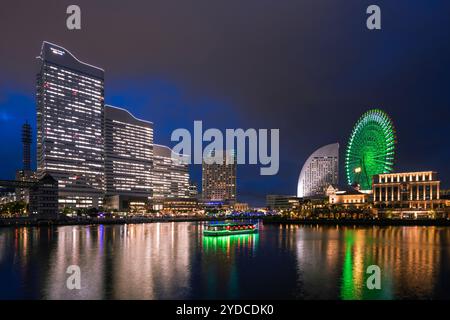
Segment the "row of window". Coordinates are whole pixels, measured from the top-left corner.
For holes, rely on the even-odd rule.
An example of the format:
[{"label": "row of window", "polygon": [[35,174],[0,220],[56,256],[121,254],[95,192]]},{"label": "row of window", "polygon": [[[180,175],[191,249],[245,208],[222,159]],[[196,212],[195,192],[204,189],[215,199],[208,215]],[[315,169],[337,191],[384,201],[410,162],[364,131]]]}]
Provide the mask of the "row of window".
[{"label": "row of window", "polygon": [[404,182],[408,182],[429,181],[433,181],[433,174],[431,173],[417,173],[415,174],[411,173],[413,174],[409,174],[387,175],[380,175],[379,178],[379,183],[387,183]]}]

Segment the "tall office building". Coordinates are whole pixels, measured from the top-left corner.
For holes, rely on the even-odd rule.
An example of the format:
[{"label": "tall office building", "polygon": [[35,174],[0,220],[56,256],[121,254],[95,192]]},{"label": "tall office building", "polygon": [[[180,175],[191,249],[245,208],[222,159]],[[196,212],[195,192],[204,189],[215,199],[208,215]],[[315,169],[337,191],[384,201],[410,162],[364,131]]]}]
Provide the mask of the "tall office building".
[{"label": "tall office building", "polygon": [[59,191],[58,195],[60,207],[101,207],[105,189],[104,180],[104,144],[102,131],[104,126],[104,70],[80,61],[65,48],[48,42],[43,42],[39,58],[39,71],[37,77],[37,169],[39,178],[49,174],[58,181]]},{"label": "tall office building", "polygon": [[321,147],[311,154],[304,164],[299,177],[297,189],[297,197],[306,197],[325,196],[325,190],[330,184],[334,185],[338,184],[339,166],[338,168],[339,156],[339,143],[334,143]]},{"label": "tall office building", "polygon": [[105,169],[107,206],[119,210],[126,210],[138,206],[145,206],[152,194],[152,179],[153,149],[153,123],[136,118],[125,109],[105,105]]},{"label": "tall office building", "polygon": [[[236,156],[234,151],[230,150],[225,151],[214,151],[207,157],[203,159],[202,170],[202,196],[204,201],[225,201],[236,202]],[[222,159],[222,163],[218,163],[213,159]]]},{"label": "tall office building", "polygon": [[183,161],[178,157],[172,157],[172,151],[169,147],[155,144],[154,146],[153,169],[153,199],[157,202],[164,199],[171,198],[185,198],[189,197],[189,174],[187,162]]}]

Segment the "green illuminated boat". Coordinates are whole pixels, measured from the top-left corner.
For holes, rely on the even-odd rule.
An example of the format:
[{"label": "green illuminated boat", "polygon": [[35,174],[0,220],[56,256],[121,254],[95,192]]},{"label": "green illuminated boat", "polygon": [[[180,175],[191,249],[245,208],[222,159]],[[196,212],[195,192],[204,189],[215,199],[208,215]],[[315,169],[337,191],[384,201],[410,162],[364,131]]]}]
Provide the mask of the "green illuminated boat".
[{"label": "green illuminated boat", "polygon": [[259,232],[256,224],[248,223],[224,223],[222,224],[212,224],[206,225],[203,231],[203,235],[208,236],[223,236],[239,234],[247,234]]}]

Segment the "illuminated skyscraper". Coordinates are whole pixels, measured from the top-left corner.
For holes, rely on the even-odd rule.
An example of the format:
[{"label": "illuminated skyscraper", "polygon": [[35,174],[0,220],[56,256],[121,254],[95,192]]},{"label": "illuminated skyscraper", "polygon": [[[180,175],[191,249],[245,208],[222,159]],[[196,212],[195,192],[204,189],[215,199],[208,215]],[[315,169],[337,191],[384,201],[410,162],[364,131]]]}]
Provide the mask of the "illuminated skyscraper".
[{"label": "illuminated skyscraper", "polygon": [[119,210],[128,209],[134,204],[144,206],[148,201],[152,194],[152,175],[151,175],[153,159],[153,123],[136,118],[125,109],[105,105],[105,162],[106,192],[108,206]]},{"label": "illuminated skyscraper", "polygon": [[189,174],[187,162],[183,161],[178,157],[172,157],[172,150],[168,147],[156,144],[154,145],[153,172],[153,197],[155,201],[171,198],[184,198],[189,197]]},{"label": "illuminated skyscraper", "polygon": [[298,197],[304,197],[325,196],[325,188],[331,184],[334,185],[338,184],[339,143],[334,143],[322,147],[318,149],[307,159],[302,168],[298,181],[297,194]]},{"label": "illuminated skyscraper", "polygon": [[[234,151],[228,150],[226,151],[213,151],[210,156],[203,159],[202,170],[202,196],[204,201],[227,201],[236,202],[236,157]],[[222,163],[218,163],[213,159],[218,159],[222,159]]]},{"label": "illuminated skyscraper", "polygon": [[73,207],[101,207],[105,189],[104,176],[104,142],[103,138],[104,116],[104,70],[82,62],[64,48],[44,41],[41,48],[39,70],[37,77],[37,168],[39,178],[48,173],[58,181],[59,189],[59,203],[60,207],[68,206]]}]

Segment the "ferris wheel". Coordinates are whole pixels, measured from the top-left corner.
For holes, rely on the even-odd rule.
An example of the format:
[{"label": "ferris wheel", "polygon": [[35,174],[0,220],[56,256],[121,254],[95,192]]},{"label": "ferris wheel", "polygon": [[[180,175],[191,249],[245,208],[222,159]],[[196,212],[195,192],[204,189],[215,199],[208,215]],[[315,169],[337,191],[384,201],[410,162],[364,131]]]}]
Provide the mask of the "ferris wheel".
[{"label": "ferris wheel", "polygon": [[347,182],[350,185],[358,185],[361,190],[371,190],[372,186],[372,177],[377,174],[392,172],[394,163],[396,139],[395,129],[391,118],[383,111],[379,109],[371,109],[362,115],[355,125],[349,139],[346,150],[345,159],[345,166]]}]

